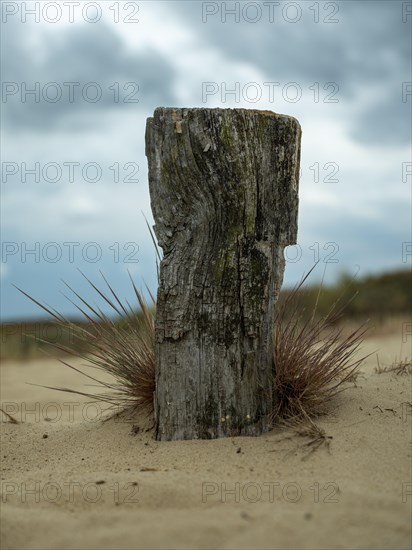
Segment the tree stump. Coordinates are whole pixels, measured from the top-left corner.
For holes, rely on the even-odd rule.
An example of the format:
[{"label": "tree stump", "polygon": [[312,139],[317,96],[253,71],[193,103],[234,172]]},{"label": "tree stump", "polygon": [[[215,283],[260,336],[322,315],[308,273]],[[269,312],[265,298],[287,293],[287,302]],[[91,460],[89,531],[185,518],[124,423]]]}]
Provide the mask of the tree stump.
[{"label": "tree stump", "polygon": [[163,252],[160,271],[155,329],[156,383],[155,402],[156,436],[158,440],[203,439],[239,435],[256,436],[270,429],[270,414],[276,401],[276,392],[273,386],[273,336],[275,303],[283,280],[284,264],[283,247],[296,243],[301,128],[296,119],[268,111],[237,109],[190,109],[156,108],[153,118],[147,119],[146,138],[151,202],[155,223],[154,230]]}]

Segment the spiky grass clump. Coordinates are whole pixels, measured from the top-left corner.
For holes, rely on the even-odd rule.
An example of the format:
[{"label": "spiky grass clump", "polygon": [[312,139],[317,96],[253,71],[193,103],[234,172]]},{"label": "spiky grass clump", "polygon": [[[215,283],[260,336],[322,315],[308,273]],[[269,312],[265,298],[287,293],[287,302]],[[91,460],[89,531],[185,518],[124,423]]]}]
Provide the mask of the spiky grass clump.
[{"label": "spiky grass clump", "polygon": [[[68,288],[78,300],[78,304],[68,298],[81,313],[88,324],[88,329],[75,324],[53,309],[42,304],[23,291],[25,295],[47,312],[66,330],[70,330],[75,337],[71,347],[57,343],[51,344],[62,351],[86,360],[88,364],[112,376],[115,382],[105,382],[89,375],[64,361],[63,363],[92,380],[104,392],[98,393],[81,392],[68,388],[50,388],[85,396],[95,401],[100,400],[120,409],[132,412],[143,411],[149,416],[153,416],[153,397],[155,390],[154,327],[154,308],[150,308],[132,281],[134,291],[140,311],[139,315],[128,302],[123,303],[102,274],[109,293],[104,292],[84,276],[93,289],[117,316],[116,321],[85,300],[67,284]],[[274,364],[273,383],[277,401],[271,416],[274,423],[300,419],[308,420],[327,412],[332,399],[345,388],[345,383],[355,380],[359,366],[365,357],[355,360],[354,355],[362,342],[366,330],[363,326],[345,336],[334,326],[343,312],[334,313],[336,303],[327,316],[315,321],[316,304],[310,320],[304,320],[296,295],[311,272],[292,293],[277,310],[274,338]],[[150,295],[154,306],[155,299]]]},{"label": "spiky grass clump", "polygon": [[[53,343],[54,347],[73,356],[85,359],[88,366],[92,366],[112,376],[115,380],[108,382],[95,378],[62,360],[65,365],[89,378],[97,388],[104,390],[99,393],[80,392],[69,388],[57,387],[49,388],[85,396],[94,401],[100,401],[108,403],[119,412],[125,411],[133,413],[138,411],[153,416],[153,396],[155,388],[154,331],[154,308],[150,308],[142,293],[138,291],[132,279],[131,281],[140,311],[130,305],[126,300],[124,304],[101,273],[109,293],[103,292],[84,275],[82,274],[97,294],[110,308],[115,315],[115,320],[98,307],[94,307],[65,283],[67,287],[77,299],[79,303],[66,296],[71,303],[78,309],[86,322],[86,327],[75,324],[57,311],[42,304],[20,289],[19,290],[53,317],[66,331],[70,331],[73,337],[71,346]],[[155,300],[149,291],[154,306]]]},{"label": "spiky grass clump", "polygon": [[316,304],[310,318],[305,320],[303,312],[299,310],[297,295],[309,273],[296,289],[292,292],[278,309],[274,334],[274,387],[277,400],[273,414],[273,421],[303,418],[313,418],[328,412],[332,399],[346,387],[346,383],[354,378],[364,357],[356,359],[355,354],[361,345],[366,329],[363,325],[348,335],[344,335],[342,329],[337,328],[337,323],[342,316],[343,308],[336,312],[336,303],[325,317],[316,320]]}]

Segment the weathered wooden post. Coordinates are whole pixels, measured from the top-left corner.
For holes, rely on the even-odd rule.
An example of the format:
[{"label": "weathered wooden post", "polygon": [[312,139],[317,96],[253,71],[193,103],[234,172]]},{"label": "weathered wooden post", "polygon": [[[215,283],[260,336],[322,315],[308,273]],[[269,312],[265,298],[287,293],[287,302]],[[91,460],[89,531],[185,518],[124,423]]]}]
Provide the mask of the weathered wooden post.
[{"label": "weathered wooden post", "polygon": [[282,283],[284,268],[284,246],[296,243],[301,128],[294,118],[265,111],[238,109],[190,109],[158,108],[146,124],[146,151],[149,167],[149,184],[156,235],[165,255],[161,263],[156,316],[156,390],[155,407],[157,440],[166,440],[223,437],[237,435],[259,435],[269,429],[269,415],[276,399],[273,389],[273,360],[272,339],[275,303]]}]

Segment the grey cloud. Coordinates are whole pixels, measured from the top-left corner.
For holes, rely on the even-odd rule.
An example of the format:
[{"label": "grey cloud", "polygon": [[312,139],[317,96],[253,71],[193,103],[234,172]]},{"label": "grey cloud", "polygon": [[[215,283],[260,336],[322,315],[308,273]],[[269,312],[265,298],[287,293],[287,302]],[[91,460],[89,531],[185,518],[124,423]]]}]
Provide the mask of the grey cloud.
[{"label": "grey cloud", "polygon": [[[109,27],[101,25],[69,29],[62,35],[42,35],[46,53],[44,57],[36,49],[30,48],[24,33],[24,24],[7,23],[3,40],[10,54],[3,54],[3,82],[15,82],[19,87],[19,93],[7,97],[7,102],[3,103],[4,121],[9,129],[13,130],[25,128],[40,131],[63,126],[65,131],[86,127],[95,116],[100,116],[102,110],[125,108],[134,109],[142,107],[150,111],[159,104],[171,104],[175,101],[171,88],[174,76],[174,71],[167,61],[157,53],[148,51],[144,54],[138,54],[127,50],[121,38],[114,33]],[[28,89],[33,89],[35,82],[39,82],[43,91],[44,84],[56,82],[62,92],[62,98],[55,103],[46,101],[41,97],[39,102],[35,101],[33,96],[27,96],[27,101],[22,103],[20,88],[22,83],[26,83]],[[82,96],[81,89],[90,82],[96,82],[102,90],[102,98],[95,103],[86,101]],[[69,87],[64,82],[80,83],[73,87],[74,101],[69,102]],[[119,101],[114,101],[115,91],[108,88],[118,81]],[[138,87],[130,85],[124,91],[123,86],[128,82],[137,83]],[[56,87],[49,87],[50,98],[54,95]],[[90,87],[89,92],[93,98],[95,87]],[[129,101],[138,98],[138,103]],[[129,102],[122,101],[128,96]]]},{"label": "grey cloud", "polygon": [[[301,7],[302,19],[293,24],[282,19],[282,9],[288,2],[284,2],[274,9],[274,23],[268,22],[268,8],[261,4],[263,16],[258,23],[249,23],[241,19],[237,24],[232,16],[228,15],[226,24],[221,21],[222,3],[232,8],[236,2],[209,2],[220,9],[218,14],[209,16],[206,23],[202,23],[202,7],[196,2],[180,3],[173,8],[180,9],[180,16],[199,32],[207,44],[213,44],[233,60],[239,62],[248,62],[262,70],[269,81],[294,81],[303,86],[315,83],[336,82],[339,86],[339,95],[341,102],[347,102],[352,112],[356,111],[356,104],[360,92],[370,90],[369,100],[358,117],[351,120],[351,134],[357,140],[386,146],[407,143],[410,139],[409,120],[405,115],[405,108],[396,89],[401,86],[402,81],[411,81],[411,48],[410,21],[402,22],[402,2],[345,1],[328,3],[338,5],[339,11],[334,16],[340,22],[326,24],[321,21],[329,11],[322,11],[324,3],[320,2],[320,23],[314,23],[314,13],[310,10],[311,2],[292,2]],[[388,123],[393,130],[391,139],[387,131]],[[374,93],[379,88],[379,95]]]},{"label": "grey cloud", "polygon": [[390,87],[382,99],[378,100],[372,97],[370,102],[363,109],[359,114],[356,124],[352,126],[351,136],[356,140],[366,144],[392,146],[401,146],[411,141],[412,133],[411,122],[411,110],[412,102],[411,97],[406,101],[402,101],[402,83],[399,82]]}]

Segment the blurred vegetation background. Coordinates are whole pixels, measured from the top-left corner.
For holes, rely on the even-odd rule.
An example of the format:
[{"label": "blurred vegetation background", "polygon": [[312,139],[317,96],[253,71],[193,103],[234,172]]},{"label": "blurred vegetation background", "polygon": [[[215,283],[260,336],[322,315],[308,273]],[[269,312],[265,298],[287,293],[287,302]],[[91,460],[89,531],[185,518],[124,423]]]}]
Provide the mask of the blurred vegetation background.
[{"label": "blurred vegetation background", "polygon": [[[410,270],[400,270],[357,279],[345,274],[333,286],[326,286],[305,284],[298,290],[285,288],[281,292],[278,304],[287,299],[294,291],[293,308],[303,320],[313,317],[315,305],[316,307],[315,318],[325,317],[334,305],[336,310],[343,308],[343,314],[339,322],[346,324],[361,324],[369,320],[370,334],[375,334],[391,324],[397,327],[399,320],[410,319],[412,310],[412,279]],[[26,360],[34,358],[45,357],[45,353],[55,356],[61,356],[65,353],[55,346],[68,347],[82,353],[87,352],[87,339],[78,337],[78,331],[51,321],[5,323],[1,324],[1,359]],[[76,327],[96,332],[96,324],[72,320]],[[124,319],[119,318],[114,320],[119,329],[127,328]],[[139,323],[141,313],[136,310],[136,323]]]},{"label": "blurred vegetation background", "polygon": [[[344,308],[343,313],[345,320],[364,322],[370,319],[377,323],[382,323],[390,317],[410,316],[412,312],[412,279],[410,270],[401,270],[377,275],[368,276],[358,280],[352,276],[345,274],[340,277],[337,283],[331,286],[309,285],[303,285],[298,291],[295,298],[297,302],[299,311],[304,319],[313,315],[313,310],[316,304],[316,316],[322,317],[328,314],[335,303],[337,303],[336,309]],[[293,289],[283,289],[279,301],[286,299],[293,291]]]}]

